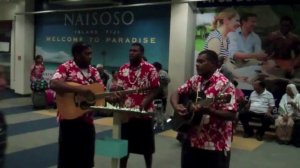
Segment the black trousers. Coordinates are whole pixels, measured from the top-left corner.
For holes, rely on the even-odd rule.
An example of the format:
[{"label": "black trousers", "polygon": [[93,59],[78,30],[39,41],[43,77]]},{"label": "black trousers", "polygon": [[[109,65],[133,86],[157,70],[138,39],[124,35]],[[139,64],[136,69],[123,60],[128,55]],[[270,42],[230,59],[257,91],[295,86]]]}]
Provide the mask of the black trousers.
[{"label": "black trousers", "polygon": [[58,164],[58,168],[91,168],[94,166],[95,134],[95,128],[93,124],[88,123],[81,118],[77,119],[71,120],[64,120],[60,121],[59,130],[59,143]]},{"label": "black trousers", "polygon": [[131,118],[127,123],[123,123],[121,126],[121,138],[124,139],[128,140],[128,153],[145,154],[153,154],[155,151],[155,141],[153,127],[153,120],[150,118]]},{"label": "black trousers", "polygon": [[243,126],[244,132],[249,135],[253,135],[254,134],[253,129],[254,128],[250,127],[249,122],[253,117],[258,118],[261,120],[262,125],[258,130],[256,135],[263,136],[266,130],[270,128],[268,127],[274,122],[273,118],[264,114],[260,114],[249,111],[243,111],[239,114],[239,118]]},{"label": "black trousers", "polygon": [[191,147],[191,146],[188,140],[187,140],[182,144],[181,161],[181,168],[229,168],[230,162],[230,151],[215,151],[207,150],[196,148]]}]

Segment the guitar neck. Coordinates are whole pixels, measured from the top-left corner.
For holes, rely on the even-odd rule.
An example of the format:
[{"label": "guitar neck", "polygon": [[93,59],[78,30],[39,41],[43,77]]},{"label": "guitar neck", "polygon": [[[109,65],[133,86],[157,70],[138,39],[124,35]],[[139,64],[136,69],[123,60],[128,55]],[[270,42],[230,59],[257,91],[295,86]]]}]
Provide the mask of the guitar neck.
[{"label": "guitar neck", "polygon": [[146,92],[151,90],[149,89],[133,89],[129,90],[119,91],[109,92],[98,94],[96,94],[95,97],[97,99],[99,99],[114,95],[117,93],[122,94],[129,94],[141,92]]}]

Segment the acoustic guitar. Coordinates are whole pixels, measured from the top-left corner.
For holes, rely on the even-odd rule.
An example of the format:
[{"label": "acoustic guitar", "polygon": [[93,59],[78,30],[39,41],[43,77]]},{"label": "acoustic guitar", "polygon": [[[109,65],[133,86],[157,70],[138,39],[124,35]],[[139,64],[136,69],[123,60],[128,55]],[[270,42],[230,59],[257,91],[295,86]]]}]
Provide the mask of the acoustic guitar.
[{"label": "acoustic guitar", "polygon": [[86,113],[86,112],[91,111],[90,106],[104,106],[105,104],[105,98],[109,96],[113,95],[117,92],[121,94],[128,94],[151,91],[150,90],[152,89],[144,89],[128,90],[122,91],[108,92],[104,92],[104,86],[97,83],[96,83],[88,85],[82,85],[77,83],[71,82],[67,82],[68,85],[85,87],[86,88],[90,90],[93,94],[87,95],[82,95],[74,93],[69,92],[71,93],[56,94],[56,101],[58,110],[60,115],[65,119],[74,119],[79,117]]},{"label": "acoustic guitar", "polygon": [[191,112],[191,106],[194,104],[199,104],[200,106],[207,107],[213,103],[215,102],[220,103],[229,103],[231,99],[231,95],[229,94],[222,94],[214,98],[205,98],[199,99],[195,102],[191,101],[190,96],[188,95],[180,95],[179,100],[179,104],[183,104],[187,109],[188,113],[185,115],[181,115],[176,112],[174,112],[174,114],[173,118],[171,122],[172,128],[175,131],[185,133],[192,127],[196,125],[199,125],[202,119],[202,115],[204,115],[200,112]]}]

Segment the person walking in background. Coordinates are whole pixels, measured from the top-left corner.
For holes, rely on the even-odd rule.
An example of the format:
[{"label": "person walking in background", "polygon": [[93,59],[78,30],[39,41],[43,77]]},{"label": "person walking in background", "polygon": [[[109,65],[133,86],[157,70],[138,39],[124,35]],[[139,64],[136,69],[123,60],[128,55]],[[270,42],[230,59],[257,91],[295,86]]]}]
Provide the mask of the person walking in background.
[{"label": "person walking in background", "polygon": [[[148,112],[154,112],[154,106],[153,99],[159,94],[160,90],[159,76],[154,66],[143,59],[144,51],[144,46],[139,43],[133,43],[129,50],[129,62],[120,67],[117,78],[118,80],[116,88],[125,90],[136,89],[141,89],[145,88],[154,89],[150,91],[152,92],[125,95],[123,102],[119,102],[124,105],[127,108],[138,108],[141,110],[145,110]],[[143,154],[147,168],[152,168],[152,155],[155,151],[155,144],[153,126],[153,117],[132,117],[128,116],[128,122],[123,123],[121,126],[121,138],[128,140],[128,155],[121,159],[120,164],[120,168],[126,168],[128,159],[130,153]]]},{"label": "person walking in background", "polygon": [[101,64],[97,64],[97,66],[96,67],[101,79],[102,80],[104,85],[106,86],[108,81],[111,77],[110,78],[111,75],[107,73],[104,69],[104,66]]},{"label": "person walking in background", "polygon": [[43,57],[40,55],[36,55],[34,59],[34,63],[31,67],[31,73],[30,77],[31,85],[31,89],[33,92],[38,91],[44,91],[48,88],[48,84],[46,80],[44,80],[43,75],[45,69],[43,61]]},{"label": "person walking in background", "polygon": [[239,121],[238,118],[239,113],[244,110],[246,103],[247,103],[245,99],[245,95],[241,89],[239,88],[238,87],[238,83],[237,81],[233,81],[233,85],[235,86],[235,96],[237,104],[237,108],[238,106],[237,111],[236,118],[233,122],[233,126],[234,130],[235,131]]},{"label": "person walking in background", "polygon": [[34,58],[34,63],[31,67],[31,74],[30,78],[31,82],[35,82],[37,80],[42,80],[43,78],[43,74],[45,70],[44,64],[43,61],[43,57],[40,55],[36,55]]},{"label": "person walking in background", "polygon": [[[6,82],[4,74],[3,70],[4,71],[2,67],[0,65],[0,91],[4,90],[6,87]],[[0,98],[1,100],[1,96]]]},{"label": "person walking in background", "polygon": [[[58,153],[58,168],[90,168],[94,167],[95,139],[95,129],[93,121],[93,112],[88,112],[81,116],[77,118],[73,119],[65,119],[60,115],[60,111],[58,111],[59,128]],[[103,84],[98,73],[97,69],[91,66],[92,52],[90,45],[82,42],[73,43],[72,50],[73,59],[66,62],[60,65],[57,69],[52,78],[50,82],[50,86],[57,94],[61,94],[71,92],[81,95],[88,95],[93,94],[90,90],[84,87],[68,85],[66,82],[74,82],[83,85],[87,85],[95,83]]]},{"label": "person walking in background", "polygon": [[292,132],[294,124],[293,118],[299,117],[300,115],[300,95],[295,85],[293,84],[288,84],[286,88],[286,94],[283,95],[280,101],[279,107],[278,111],[280,115],[275,121],[276,130],[276,134],[278,138],[278,142],[287,144],[291,141]]},{"label": "person walking in background", "polygon": [[171,81],[169,76],[167,72],[164,69],[163,71],[163,66],[158,62],[154,62],[153,65],[156,69],[159,75],[160,83],[161,88],[162,86],[162,91],[159,95],[158,98],[162,100],[163,108],[164,112],[166,109],[167,100],[168,92],[168,85],[170,82]]},{"label": "person walking in background", "polygon": [[[223,74],[218,71],[218,56],[214,51],[208,50],[204,50],[198,54],[196,68],[198,74],[193,76],[178,88],[176,92],[172,93],[170,100],[175,113],[184,116],[191,112],[202,113],[203,117],[188,129],[186,137],[183,141],[181,155],[181,168],[229,168],[232,136],[232,122],[235,118],[236,112],[235,88]],[[214,98],[221,94],[228,94],[232,95],[230,103],[224,103],[216,101],[208,105],[201,106],[200,104],[191,105],[191,109],[187,109],[183,104],[179,104],[180,95],[189,94],[190,92],[194,92],[200,95],[203,95],[203,98]]]},{"label": "person walking in background", "polygon": [[117,86],[118,76],[118,71],[112,71],[112,78],[109,79],[106,86],[107,91],[117,90],[117,88],[113,88]]}]

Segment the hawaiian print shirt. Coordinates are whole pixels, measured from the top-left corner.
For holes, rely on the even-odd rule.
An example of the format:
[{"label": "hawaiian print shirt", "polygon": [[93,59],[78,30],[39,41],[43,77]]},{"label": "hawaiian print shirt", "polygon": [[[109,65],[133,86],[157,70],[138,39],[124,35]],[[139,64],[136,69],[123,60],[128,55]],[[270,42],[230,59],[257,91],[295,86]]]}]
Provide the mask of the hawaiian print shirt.
[{"label": "hawaiian print shirt", "polygon": [[[95,68],[90,65],[85,75],[82,71],[76,64],[73,60],[70,60],[60,65],[57,69],[52,78],[52,80],[62,80],[70,82],[74,82],[82,85],[86,85],[94,83],[98,83],[102,85],[103,85],[102,81],[96,68]],[[83,117],[87,122],[92,123],[93,123],[93,114],[91,113],[85,113],[87,114]],[[59,112],[58,111],[59,120],[63,119],[59,114]]]},{"label": "hawaiian print shirt", "polygon": [[[159,80],[159,76],[154,66],[148,62],[142,61],[138,67],[136,68],[132,68],[129,63],[126,64],[121,67],[118,73],[118,80],[117,85],[125,90],[133,89],[148,88],[155,88],[160,86]],[[141,92],[139,93],[130,94],[126,95],[124,105],[129,108],[139,108],[142,103],[143,100],[148,94]],[[153,111],[154,103],[153,105],[153,101],[146,110],[149,111]]]},{"label": "hawaiian print shirt", "polygon": [[[202,119],[201,124],[191,129],[188,134],[188,138],[190,139],[191,145],[193,147],[199,148],[207,150],[219,151],[230,150],[232,138],[232,122],[223,120],[216,117],[207,115],[203,115]],[[217,96],[225,87],[228,81],[228,79],[221,73],[217,70],[213,75],[208,81],[206,87],[202,87],[204,81],[200,75],[196,75],[189,79],[186,83],[179,87],[177,91],[179,95],[185,93],[189,93],[191,90],[197,92],[203,89],[204,93],[207,98],[212,98]],[[228,94],[232,95],[231,102],[224,104],[217,103],[213,103],[209,106],[217,110],[221,110],[225,113],[229,111],[237,112],[237,107],[235,97],[235,90],[234,86],[230,83],[229,88],[225,89],[224,94]]]},{"label": "hawaiian print shirt", "polygon": [[43,74],[45,70],[45,68],[43,64],[39,65],[37,65],[33,64],[31,67],[31,78],[30,76],[31,82],[33,82],[37,80],[41,80],[43,78]]}]

